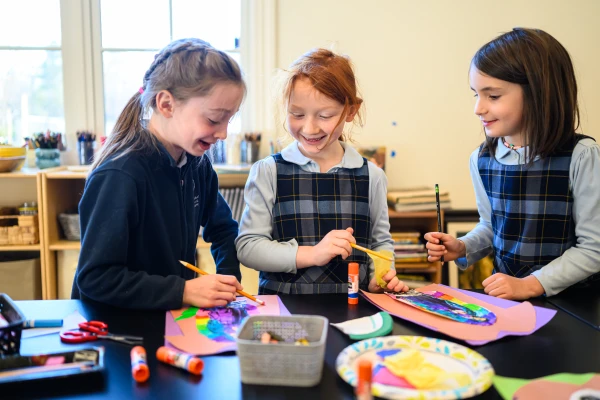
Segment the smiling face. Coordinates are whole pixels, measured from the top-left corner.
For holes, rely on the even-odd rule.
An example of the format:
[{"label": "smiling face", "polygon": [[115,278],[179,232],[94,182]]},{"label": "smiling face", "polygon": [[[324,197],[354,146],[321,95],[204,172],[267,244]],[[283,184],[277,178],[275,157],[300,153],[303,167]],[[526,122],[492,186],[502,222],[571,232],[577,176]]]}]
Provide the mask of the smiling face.
[{"label": "smiling face", "polygon": [[517,145],[526,145],[523,141],[522,134],[523,122],[523,91],[520,85],[491,77],[482,73],[472,65],[469,76],[471,89],[475,92],[476,102],[474,112],[480,119],[484,127],[486,135],[490,137],[499,138],[503,137],[506,142]]},{"label": "smiling face", "polygon": [[342,135],[345,123],[353,120],[355,113],[351,110],[342,122],[338,124],[344,110],[344,105],[324,95],[315,89],[309,80],[305,78],[296,79],[290,95],[286,120],[289,132],[298,141],[300,151],[306,156],[310,158],[324,159],[339,152],[342,148],[337,139]]},{"label": "smiling face", "polygon": [[218,140],[224,140],[227,136],[227,130],[230,119],[238,110],[243,97],[243,88],[233,83],[221,83],[216,85],[207,96],[193,97],[186,101],[176,101],[167,115],[170,117],[164,121],[160,134],[161,141],[166,142],[166,146],[171,154],[177,160],[176,154],[180,156],[183,151],[195,156],[201,156]]}]

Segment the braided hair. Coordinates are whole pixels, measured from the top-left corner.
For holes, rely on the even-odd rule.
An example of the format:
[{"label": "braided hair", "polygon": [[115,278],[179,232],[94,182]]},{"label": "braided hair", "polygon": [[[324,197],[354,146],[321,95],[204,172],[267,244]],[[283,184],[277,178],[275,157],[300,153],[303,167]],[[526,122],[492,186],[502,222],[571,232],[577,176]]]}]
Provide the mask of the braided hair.
[{"label": "braided hair", "polygon": [[119,116],[111,134],[95,158],[92,169],[96,168],[111,156],[120,157],[133,151],[151,150],[157,148],[157,138],[144,128],[143,120],[145,112],[150,109],[156,109],[156,95],[163,90],[169,91],[176,100],[183,102],[193,97],[200,97],[207,96],[218,83],[234,83],[241,86],[245,91],[246,87],[241,75],[241,71],[236,61],[224,52],[214,48],[208,43],[195,37],[173,41],[159,52],[143,77],[142,86],[130,99]]}]

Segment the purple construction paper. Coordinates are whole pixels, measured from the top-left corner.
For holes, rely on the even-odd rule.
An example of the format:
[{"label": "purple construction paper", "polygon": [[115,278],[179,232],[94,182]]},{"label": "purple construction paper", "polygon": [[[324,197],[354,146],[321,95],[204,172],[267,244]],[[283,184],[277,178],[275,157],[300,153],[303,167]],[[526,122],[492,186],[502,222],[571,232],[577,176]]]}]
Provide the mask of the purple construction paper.
[{"label": "purple construction paper", "polygon": [[[503,337],[512,335],[515,336],[526,336],[536,331],[549,322],[553,318],[557,311],[541,307],[533,306],[536,314],[536,321],[534,329],[528,332],[524,332],[500,331],[495,341]],[[456,290],[477,299],[505,309],[518,305],[518,302],[494,297],[488,295],[455,288],[449,288],[455,290]],[[465,342],[472,345],[482,345],[490,342],[493,340],[484,340],[480,341],[466,340]],[[428,326],[418,322],[410,320],[412,322],[416,324],[432,330],[437,331],[435,327]],[[380,308],[365,296],[362,296],[377,307]],[[448,289],[448,286],[439,284],[437,285]],[[400,316],[392,313],[389,313],[399,318],[404,319]]]}]

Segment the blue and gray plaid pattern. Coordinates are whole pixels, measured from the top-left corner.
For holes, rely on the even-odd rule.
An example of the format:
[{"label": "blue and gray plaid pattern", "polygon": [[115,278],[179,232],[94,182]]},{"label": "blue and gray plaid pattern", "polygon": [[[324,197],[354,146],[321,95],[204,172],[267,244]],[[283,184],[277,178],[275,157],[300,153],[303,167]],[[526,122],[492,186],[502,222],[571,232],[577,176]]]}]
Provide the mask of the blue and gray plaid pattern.
[{"label": "blue and gray plaid pattern", "polygon": [[491,223],[494,234],[493,244],[494,250],[494,271],[521,278],[529,275],[559,257],[576,243],[575,226],[572,215],[573,197],[570,189],[569,174],[573,145],[570,149],[556,152],[553,156],[538,160],[529,167],[522,165],[504,165],[495,160],[486,149],[481,151],[478,161],[479,173],[491,205]]},{"label": "blue and gray plaid pattern", "polygon": [[[277,174],[277,190],[275,203],[273,209],[273,238],[281,243],[295,238],[300,246],[313,246],[320,242],[326,234],[333,230],[341,230],[352,226],[357,244],[369,248],[371,243],[371,226],[369,204],[369,177],[367,160],[360,169],[340,169],[334,173],[317,173],[304,171],[300,166],[284,160],[280,154],[273,155],[276,162]],[[366,289],[368,285],[368,256],[355,250],[346,260],[336,257],[327,265],[320,267],[315,266],[298,270],[296,274],[260,272],[259,294],[283,293],[288,294],[305,294],[348,293],[348,262],[356,262],[360,264],[360,274],[359,281],[361,288]]]}]

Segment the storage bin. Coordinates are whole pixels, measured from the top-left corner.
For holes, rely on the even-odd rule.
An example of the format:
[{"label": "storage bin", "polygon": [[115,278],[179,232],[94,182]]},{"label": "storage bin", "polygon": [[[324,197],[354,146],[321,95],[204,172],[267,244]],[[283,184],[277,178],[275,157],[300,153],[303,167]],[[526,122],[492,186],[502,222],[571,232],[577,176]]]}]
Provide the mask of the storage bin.
[{"label": "storage bin", "polygon": [[72,214],[62,213],[58,215],[60,225],[67,240],[80,241],[80,233],[79,218],[79,214]]},{"label": "storage bin", "polygon": [[[320,316],[303,315],[283,316],[255,315],[247,318],[243,324],[236,339],[238,348],[237,354],[239,358],[242,383],[253,384],[285,386],[301,386],[305,387],[317,385],[321,379],[324,361],[325,346],[329,322],[327,318]],[[283,338],[284,342],[264,344],[259,341],[263,332],[270,332]],[[309,345],[296,345],[295,341],[304,338],[308,340]]]},{"label": "storage bin", "polygon": [[58,299],[70,299],[71,295],[74,277],[78,263],[79,251],[77,250],[56,251],[57,263],[58,296]]},{"label": "storage bin", "polygon": [[39,230],[38,215],[16,215],[14,216],[0,216],[0,219],[10,221],[16,221],[18,225],[8,226],[0,226],[0,245],[30,245],[39,243]]},{"label": "storage bin", "polygon": [[14,300],[33,300],[42,299],[42,291],[40,257],[39,252],[26,252],[16,251],[14,252],[0,252],[0,293],[6,293]]},{"label": "storage bin", "polygon": [[8,295],[4,293],[0,293],[0,313],[8,323],[8,325],[0,328],[0,358],[19,354],[22,329],[23,329],[24,316]]}]

